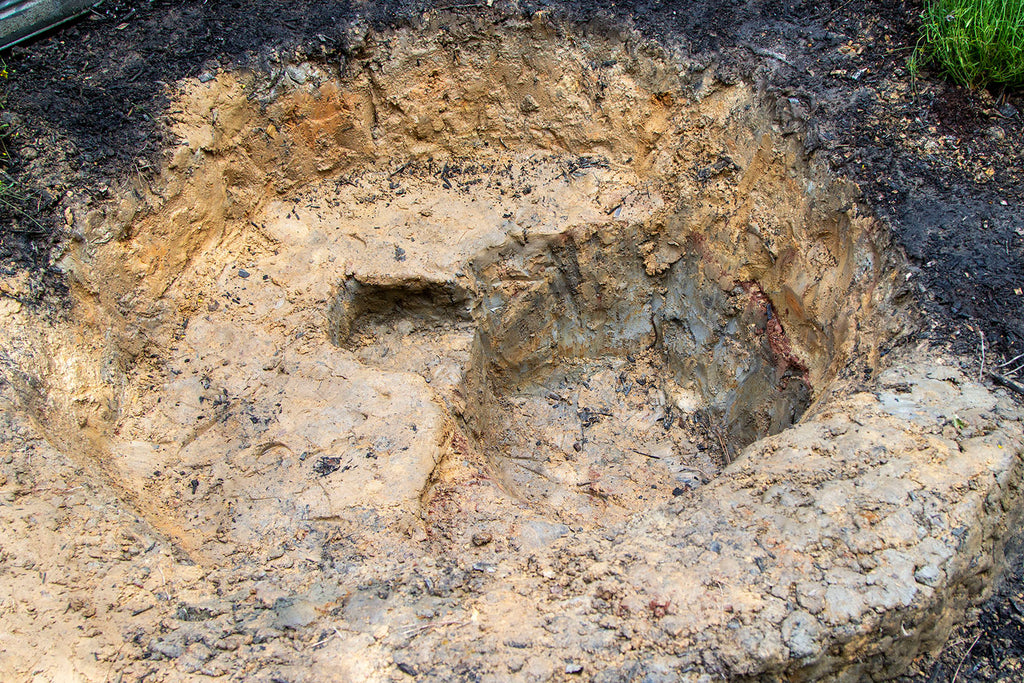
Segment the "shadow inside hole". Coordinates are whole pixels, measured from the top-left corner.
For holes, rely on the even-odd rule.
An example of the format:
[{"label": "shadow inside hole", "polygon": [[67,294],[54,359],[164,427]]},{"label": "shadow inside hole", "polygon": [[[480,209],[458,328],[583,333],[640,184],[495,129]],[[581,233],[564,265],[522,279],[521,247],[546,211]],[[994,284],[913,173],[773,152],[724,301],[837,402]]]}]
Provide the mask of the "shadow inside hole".
[{"label": "shadow inside hole", "polygon": [[375,330],[405,320],[421,328],[454,323],[465,323],[472,320],[470,308],[472,304],[472,295],[454,283],[433,282],[416,279],[382,283],[362,282],[350,276],[339,287],[328,309],[328,331],[331,342],[337,346],[349,346],[364,334],[373,335]]},{"label": "shadow inside hole", "polygon": [[[487,288],[480,330],[488,386],[485,394],[496,400],[518,394],[537,394],[564,389],[582,360],[619,359],[629,366],[641,353],[649,359],[653,376],[648,380],[664,394],[662,422],[690,420],[712,433],[718,453],[727,464],[749,443],[779,432],[797,421],[811,399],[805,368],[785,351],[785,330],[757,283],[731,281],[708,273],[697,254],[685,254],[660,275],[649,275],[634,237],[624,232],[592,235],[585,239],[559,238],[534,251],[524,251],[500,264],[500,270],[527,273],[514,282],[486,276],[495,266],[484,267],[481,278]],[[482,423],[475,425],[477,433],[487,432],[489,411],[482,411]]]}]

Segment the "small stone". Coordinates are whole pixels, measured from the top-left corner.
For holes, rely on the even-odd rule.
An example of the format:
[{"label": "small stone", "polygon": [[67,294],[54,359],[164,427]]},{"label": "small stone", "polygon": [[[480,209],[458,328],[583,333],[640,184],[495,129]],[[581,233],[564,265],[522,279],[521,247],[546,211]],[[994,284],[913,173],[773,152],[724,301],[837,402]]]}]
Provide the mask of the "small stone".
[{"label": "small stone", "polygon": [[243,644],[244,640],[243,636],[236,634],[224,637],[214,642],[214,647],[221,650],[228,651],[236,650]]},{"label": "small stone", "polygon": [[221,600],[213,599],[211,600],[205,600],[195,604],[188,604],[182,603],[179,607],[176,613],[176,618],[182,621],[193,622],[207,621],[223,614],[231,609],[230,604]]},{"label": "small stone", "polygon": [[660,628],[671,637],[676,638],[685,632],[687,623],[685,618],[670,615],[663,618],[659,623]]},{"label": "small stone", "polygon": [[199,673],[202,669],[204,664],[213,657],[213,652],[206,646],[202,643],[193,643],[184,650],[183,654],[177,661],[177,666],[189,673]]},{"label": "small stone", "polygon": [[993,126],[988,128],[986,132],[987,136],[991,139],[999,141],[1004,140],[1006,136],[1005,131],[1002,127],[998,126]]},{"label": "small stone", "polygon": [[493,538],[492,534],[485,532],[481,532],[473,534],[471,541],[473,545],[477,547],[481,547],[488,544],[492,542]]},{"label": "small stone", "polygon": [[250,274],[247,270],[243,269],[239,269],[238,272],[238,276],[244,279],[249,278]]},{"label": "small stone", "polygon": [[284,633],[280,630],[276,628],[268,627],[258,629],[253,636],[253,643],[260,644],[273,641],[281,637]]},{"label": "small stone", "polygon": [[183,651],[180,645],[162,640],[152,640],[148,648],[151,654],[166,659],[174,659],[180,656]]},{"label": "small stone", "polygon": [[577,675],[582,673],[584,668],[582,664],[568,664],[565,668],[565,674]]},{"label": "small stone", "polygon": [[796,587],[797,601],[804,609],[813,614],[818,614],[824,609],[825,605],[824,600],[825,588],[820,584],[816,582],[801,582]]},{"label": "small stone", "polygon": [[90,618],[96,615],[96,610],[91,601],[84,597],[80,596],[74,596],[69,600],[68,609],[75,612],[79,612],[84,618]]},{"label": "small stone", "polygon": [[926,565],[915,570],[914,577],[917,582],[925,585],[933,587],[939,583],[942,571],[933,565]]},{"label": "small stone", "polygon": [[26,147],[21,150],[21,156],[26,160],[35,160],[38,156],[38,152],[35,148],[31,147]]},{"label": "small stone", "polygon": [[410,664],[406,662],[397,662],[396,665],[399,670],[406,675],[414,677],[418,675],[417,670]]},{"label": "small stone", "polygon": [[201,675],[208,677],[218,678],[225,675],[230,669],[226,664],[217,659],[213,659],[204,666],[200,671]]},{"label": "small stone", "polygon": [[529,94],[521,101],[520,110],[524,113],[531,113],[539,111],[540,107],[536,100]]},{"label": "small stone", "polygon": [[712,552],[720,554],[722,547],[721,543],[716,540],[709,543],[708,549]]},{"label": "small stone", "polygon": [[317,619],[317,615],[315,607],[307,601],[300,600],[294,601],[287,599],[279,599],[275,605],[276,617],[273,624],[276,628],[284,630],[289,629],[297,629],[308,625]]},{"label": "small stone", "polygon": [[406,257],[406,253],[404,249],[398,246],[395,246],[394,251],[394,256],[395,260],[400,262],[405,261]]},{"label": "small stone", "polygon": [[824,598],[826,620],[834,625],[843,624],[858,620],[861,618],[866,608],[862,595],[855,590],[847,586],[832,585],[826,590]]},{"label": "small stone", "polygon": [[686,493],[686,489],[682,487],[675,487],[672,491],[672,496],[676,497],[680,496]]},{"label": "small stone", "polygon": [[790,656],[794,658],[803,658],[818,654],[822,650],[819,641],[821,634],[821,628],[816,618],[805,611],[797,611],[790,614],[782,623],[782,637],[790,651]]},{"label": "small stone", "polygon": [[289,78],[297,84],[301,85],[305,83],[308,77],[305,69],[299,66],[293,65],[288,65],[285,70]]}]

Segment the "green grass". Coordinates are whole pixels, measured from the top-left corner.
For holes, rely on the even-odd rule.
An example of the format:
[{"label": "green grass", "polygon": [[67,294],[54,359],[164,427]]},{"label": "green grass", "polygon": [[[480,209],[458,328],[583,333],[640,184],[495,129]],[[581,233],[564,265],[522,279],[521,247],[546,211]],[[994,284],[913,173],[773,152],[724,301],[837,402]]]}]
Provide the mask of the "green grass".
[{"label": "green grass", "polygon": [[[12,132],[9,125],[4,122],[0,122],[0,203],[9,205],[14,196],[16,191],[13,183],[6,173],[9,157],[6,145],[6,139]],[[6,88],[0,84],[0,114],[6,110]],[[5,62],[0,59],[0,80],[6,81],[9,76],[9,72]]]},{"label": "green grass", "polygon": [[[44,234],[47,228],[37,219],[38,200],[34,211],[31,207],[32,199],[39,199],[23,182],[8,173],[11,158],[7,146],[7,141],[23,133],[14,125],[0,118],[0,217],[4,219],[14,216],[20,220],[30,222],[33,226],[25,229],[14,226],[7,228],[13,231],[31,234]],[[0,116],[7,112],[7,94],[5,81],[10,77],[11,73],[6,63],[0,57]]]},{"label": "green grass", "polygon": [[920,40],[911,61],[911,68],[915,72],[929,63],[936,62],[956,81],[965,85],[977,87],[996,85],[1011,87],[1024,87],[1024,0],[925,0]]},{"label": "green grass", "polygon": [[[38,224],[33,217],[26,213],[22,207],[27,200],[27,196],[19,182],[8,174],[10,156],[7,146],[7,141],[18,133],[11,125],[4,121],[0,120],[0,210],[25,218]],[[10,72],[6,63],[0,58],[0,115],[7,111],[7,106],[5,81],[9,78]]]}]

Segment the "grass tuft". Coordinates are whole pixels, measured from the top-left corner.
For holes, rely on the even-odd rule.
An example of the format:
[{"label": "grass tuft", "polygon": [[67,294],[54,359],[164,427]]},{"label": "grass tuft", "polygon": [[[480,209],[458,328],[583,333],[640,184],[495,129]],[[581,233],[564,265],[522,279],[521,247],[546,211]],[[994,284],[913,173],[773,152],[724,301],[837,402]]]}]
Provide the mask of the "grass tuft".
[{"label": "grass tuft", "polygon": [[5,81],[10,77],[10,72],[6,63],[0,58],[0,215],[5,214],[13,215],[26,219],[36,225],[41,227],[38,221],[23,208],[30,198],[23,185],[8,173],[8,169],[11,159],[7,146],[7,141],[19,133],[6,119],[7,106]]},{"label": "grass tuft", "polygon": [[911,61],[911,69],[916,72],[934,60],[956,81],[967,86],[982,87],[995,84],[1010,87],[1024,86],[1024,0],[925,0],[920,40]]},{"label": "grass tuft", "polygon": [[[7,122],[0,120],[0,202],[8,205],[15,192],[14,182],[7,176],[6,170],[9,160],[9,155],[6,144],[7,137],[12,134],[10,126]],[[0,115],[6,111],[6,89],[5,85],[0,85]],[[6,81],[10,75],[6,64],[0,59],[0,79]]]}]

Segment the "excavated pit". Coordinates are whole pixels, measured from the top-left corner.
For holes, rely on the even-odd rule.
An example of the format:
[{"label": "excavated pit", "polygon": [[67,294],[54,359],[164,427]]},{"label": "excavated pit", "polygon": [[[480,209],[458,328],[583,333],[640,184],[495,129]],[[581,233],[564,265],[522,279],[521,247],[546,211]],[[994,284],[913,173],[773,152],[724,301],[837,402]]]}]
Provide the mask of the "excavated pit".
[{"label": "excavated pit", "polygon": [[[702,272],[697,256],[682,257],[656,278],[646,272],[638,243],[644,237],[613,229],[589,235],[561,235],[487,269],[497,281],[485,281],[479,365],[486,381],[478,389],[470,427],[490,459],[525,498],[558,511],[567,521],[589,518],[609,523],[626,514],[655,506],[709,481],[748,444],[791,425],[808,403],[806,367],[781,355],[771,340],[785,341],[768,299],[754,283],[735,283],[726,291]],[[494,276],[513,271],[522,277],[503,281]]]},{"label": "excavated pit", "polygon": [[28,626],[35,642],[7,666],[14,672],[74,670],[85,679],[140,675],[153,665],[169,677],[235,671],[317,680],[478,677],[541,681],[582,669],[605,681],[647,676],[858,679],[895,675],[914,656],[939,644],[966,604],[984,593],[999,568],[1006,530],[1018,516],[1022,413],[1004,393],[976,384],[928,347],[888,350],[914,327],[914,312],[901,300],[902,262],[852,184],[834,177],[803,147],[799,98],[770,96],[625,37],[565,36],[539,18],[532,23],[397,32],[378,42],[365,38],[342,66],[292,59],[265,75],[237,72],[177,85],[171,126],[180,139],[156,180],[128,179],[115,198],[68,214],[72,240],[60,263],[73,287],[74,311],[57,322],[4,300],[3,352],[20,370],[4,388],[18,473],[3,480],[33,519],[60,512],[59,534],[21,529],[56,589],[20,574],[15,590],[100,603],[99,629],[82,638],[76,616],[49,620],[45,599]]},{"label": "excavated pit", "polygon": [[767,296],[755,282],[731,282],[704,274],[698,254],[680,258],[659,275],[648,275],[640,249],[646,237],[626,222],[572,227],[565,232],[531,238],[525,227],[511,244],[472,263],[469,289],[418,280],[373,286],[353,279],[342,286],[329,314],[332,342],[353,350],[363,362],[416,372],[402,349],[410,343],[443,357],[451,348],[449,334],[463,337],[455,348],[472,350],[468,361],[452,361],[466,379],[459,388],[468,398],[458,415],[510,492],[563,521],[613,523],[626,514],[653,507],[706,483],[750,443],[790,426],[806,408],[810,394],[806,366],[789,353],[788,340]]},{"label": "excavated pit", "polygon": [[[664,193],[677,191],[671,184],[614,166],[606,156],[532,153],[479,162],[401,162],[385,176],[362,175],[358,184],[386,207],[373,213],[368,232],[349,232],[357,247],[385,256],[369,268],[365,256],[334,290],[327,308],[328,337],[368,367],[420,375],[445,404],[487,476],[493,477],[506,500],[484,503],[511,535],[523,502],[538,519],[560,524],[610,525],[692,491],[715,477],[751,443],[791,426],[810,402],[812,364],[826,384],[837,361],[834,350],[850,343],[821,323],[792,316],[793,308],[806,315],[792,290],[814,280],[853,291],[880,278],[871,240],[850,226],[846,206],[797,217],[819,225],[798,225],[797,235],[816,230],[832,237],[837,255],[826,264],[845,264],[826,276],[827,267],[792,262],[774,276],[794,279],[775,308],[754,274],[748,253],[729,254],[716,261],[704,235],[688,231],[668,235],[659,221],[681,221],[689,206],[669,208]],[[459,541],[481,520],[473,514],[449,519],[453,494],[462,508],[474,507],[442,477],[424,487],[428,532]],[[314,208],[347,204],[334,183],[332,189],[318,188],[298,202]],[[698,168],[694,204],[701,205],[709,177],[739,168],[720,158],[713,172]],[[799,236],[783,234],[775,248],[791,256],[804,248]],[[801,360],[786,331],[786,325],[807,334]],[[358,468],[358,456],[331,460],[331,467]],[[437,254],[437,239],[454,240],[457,246]],[[862,282],[854,284],[850,265],[860,260]],[[316,223],[342,223],[318,210]],[[435,498],[445,499],[444,514],[435,515]],[[458,235],[445,234],[444,224],[458,224]],[[729,202],[742,201],[724,182]],[[756,257],[765,258],[765,245],[758,241]],[[304,222],[293,208],[287,220]]]}]

